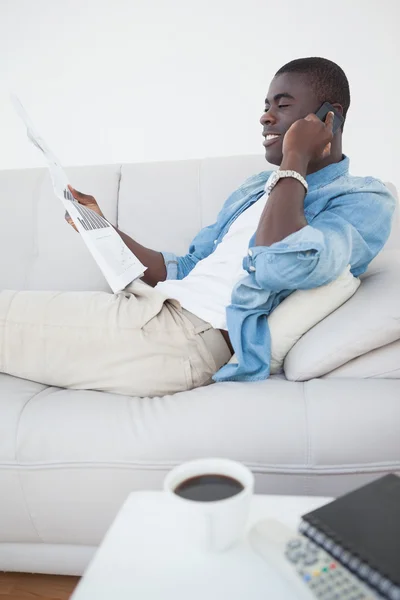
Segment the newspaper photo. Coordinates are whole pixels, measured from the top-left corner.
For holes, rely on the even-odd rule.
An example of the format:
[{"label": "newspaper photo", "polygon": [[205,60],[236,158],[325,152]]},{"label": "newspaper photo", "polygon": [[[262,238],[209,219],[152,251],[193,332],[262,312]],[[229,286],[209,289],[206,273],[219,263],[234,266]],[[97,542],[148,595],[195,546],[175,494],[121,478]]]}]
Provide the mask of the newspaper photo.
[{"label": "newspaper photo", "polygon": [[47,164],[55,193],[62,203],[72,219],[82,238],[102,272],[114,293],[121,291],[134,280],[142,276],[146,268],[125,244],[110,222],[92,210],[80,204],[72,195],[68,187],[70,183],[66,174],[55,156],[33,126],[31,121],[18,97],[13,94],[10,99],[16,111],[26,126],[28,138],[38,149],[42,153]]}]

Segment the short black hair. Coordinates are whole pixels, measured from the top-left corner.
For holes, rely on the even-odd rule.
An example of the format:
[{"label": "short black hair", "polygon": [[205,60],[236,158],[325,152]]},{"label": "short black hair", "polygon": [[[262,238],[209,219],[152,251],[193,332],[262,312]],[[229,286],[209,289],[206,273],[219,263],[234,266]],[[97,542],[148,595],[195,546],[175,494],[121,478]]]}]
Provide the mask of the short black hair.
[{"label": "short black hair", "polygon": [[303,58],[296,59],[286,64],[277,71],[275,77],[284,73],[296,73],[306,75],[311,85],[321,104],[325,101],[332,103],[339,103],[343,108],[343,117],[345,118],[350,105],[350,92],[348,80],[343,70],[335,63],[327,59],[318,57]]}]

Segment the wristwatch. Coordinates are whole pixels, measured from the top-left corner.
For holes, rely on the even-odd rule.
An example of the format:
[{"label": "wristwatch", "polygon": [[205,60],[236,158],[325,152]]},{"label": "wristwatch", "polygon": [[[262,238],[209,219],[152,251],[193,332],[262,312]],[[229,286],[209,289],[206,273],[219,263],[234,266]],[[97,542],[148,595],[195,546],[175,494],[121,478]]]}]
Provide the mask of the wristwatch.
[{"label": "wristwatch", "polygon": [[305,188],[306,194],[308,190],[308,185],[304,177],[297,172],[293,170],[277,170],[271,175],[267,189],[268,192],[271,192],[272,190],[281,178],[285,178],[289,177],[294,178],[301,182]]}]

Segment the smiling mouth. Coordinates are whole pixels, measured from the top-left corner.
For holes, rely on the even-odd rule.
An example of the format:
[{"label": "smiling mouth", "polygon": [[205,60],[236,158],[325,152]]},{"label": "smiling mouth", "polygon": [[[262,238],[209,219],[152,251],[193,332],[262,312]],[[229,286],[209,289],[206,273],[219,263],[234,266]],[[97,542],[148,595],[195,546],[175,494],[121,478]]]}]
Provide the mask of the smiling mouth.
[{"label": "smiling mouth", "polygon": [[265,141],[264,139],[263,145],[266,147],[268,147],[277,141],[282,136],[278,135],[270,134],[266,136],[265,137]]}]

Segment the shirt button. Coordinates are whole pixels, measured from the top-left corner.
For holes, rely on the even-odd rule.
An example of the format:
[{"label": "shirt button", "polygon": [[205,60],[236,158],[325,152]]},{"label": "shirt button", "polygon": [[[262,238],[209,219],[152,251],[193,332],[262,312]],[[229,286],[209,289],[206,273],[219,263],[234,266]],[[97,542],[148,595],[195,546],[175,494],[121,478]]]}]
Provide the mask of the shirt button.
[{"label": "shirt button", "polygon": [[250,266],[249,269],[249,270],[253,272],[257,270],[256,269],[254,266]]},{"label": "shirt button", "polygon": [[251,249],[248,250],[248,254],[251,258],[253,255],[253,253]]}]

